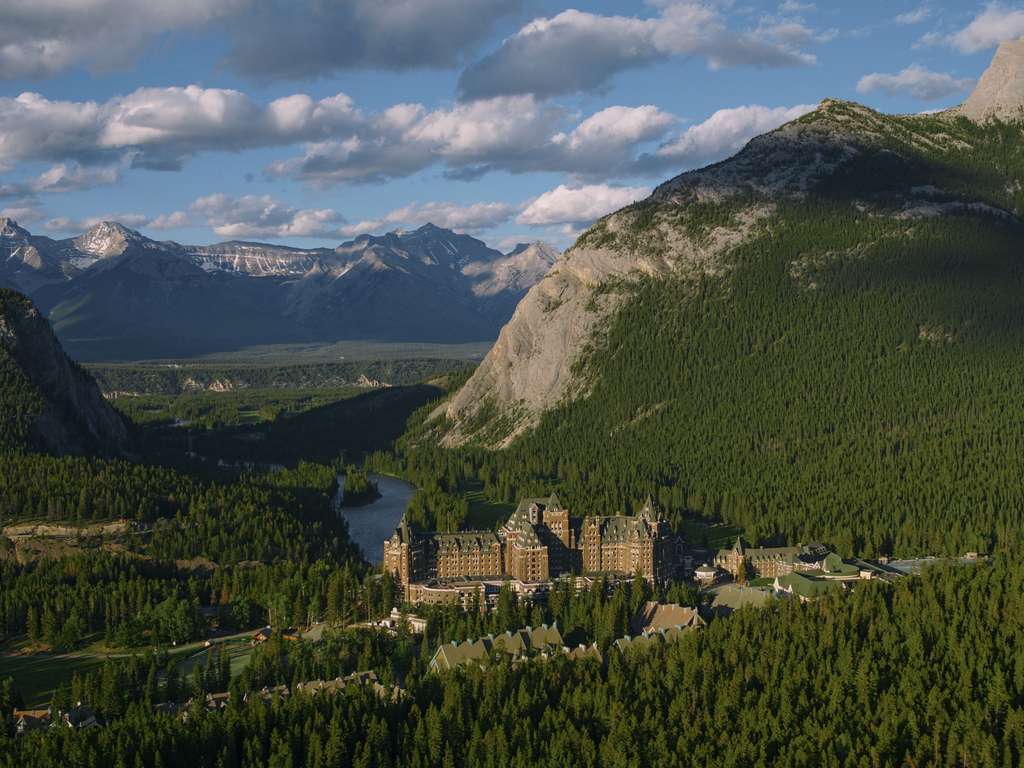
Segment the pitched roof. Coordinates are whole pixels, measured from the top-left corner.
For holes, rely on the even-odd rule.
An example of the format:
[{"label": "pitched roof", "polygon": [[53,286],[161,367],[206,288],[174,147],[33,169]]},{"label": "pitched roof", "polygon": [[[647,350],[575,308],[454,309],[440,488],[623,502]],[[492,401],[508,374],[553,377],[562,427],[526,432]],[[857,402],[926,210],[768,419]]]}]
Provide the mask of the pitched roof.
[{"label": "pitched roof", "polygon": [[662,604],[655,602],[648,602],[640,610],[631,623],[633,631],[637,633],[691,626],[703,626],[705,623],[695,608],[682,606],[677,604]]},{"label": "pitched roof", "polygon": [[817,597],[839,586],[836,582],[825,579],[815,578],[806,574],[796,572],[779,577],[775,580],[781,587],[802,598],[808,599]]},{"label": "pitched roof", "polygon": [[765,606],[775,598],[772,592],[758,588],[742,587],[731,584],[727,584],[717,591],[711,608],[722,608],[736,610],[746,606],[759,607]]}]

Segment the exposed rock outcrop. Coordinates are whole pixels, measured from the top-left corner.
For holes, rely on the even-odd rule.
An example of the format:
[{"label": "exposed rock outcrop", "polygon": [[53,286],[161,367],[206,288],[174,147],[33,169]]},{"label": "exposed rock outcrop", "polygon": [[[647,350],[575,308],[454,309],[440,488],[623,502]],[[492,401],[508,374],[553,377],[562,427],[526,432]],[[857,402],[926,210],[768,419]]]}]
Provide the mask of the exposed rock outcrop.
[{"label": "exposed rock outcrop", "polygon": [[0,289],[0,358],[6,368],[12,366],[23,375],[5,376],[4,398],[13,401],[1,404],[5,408],[20,408],[24,402],[33,401],[38,404],[33,415],[27,447],[59,454],[76,453],[92,453],[113,454],[119,451],[127,436],[126,426],[121,416],[107,404],[93,378],[65,355],[48,322],[28,299],[13,291]]},{"label": "exposed rock outcrop", "polygon": [[1003,42],[999,47],[990,65],[981,78],[975,90],[968,99],[959,109],[959,113],[980,123],[993,117],[1004,120],[1024,118],[1024,39]]}]

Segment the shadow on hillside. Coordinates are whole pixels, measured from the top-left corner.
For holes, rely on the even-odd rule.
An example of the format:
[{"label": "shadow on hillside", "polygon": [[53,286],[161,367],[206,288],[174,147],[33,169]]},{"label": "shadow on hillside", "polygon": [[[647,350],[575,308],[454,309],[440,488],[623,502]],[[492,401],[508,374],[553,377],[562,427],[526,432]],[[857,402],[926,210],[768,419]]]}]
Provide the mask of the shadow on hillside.
[{"label": "shadow on hillside", "polygon": [[408,420],[416,410],[445,394],[441,388],[424,384],[383,388],[291,416],[282,416],[270,423],[227,428],[219,430],[189,430],[160,427],[141,429],[141,439],[162,458],[187,452],[231,464],[236,462],[293,465],[300,461],[331,462],[341,457],[351,461],[376,450],[386,450],[405,431]]}]

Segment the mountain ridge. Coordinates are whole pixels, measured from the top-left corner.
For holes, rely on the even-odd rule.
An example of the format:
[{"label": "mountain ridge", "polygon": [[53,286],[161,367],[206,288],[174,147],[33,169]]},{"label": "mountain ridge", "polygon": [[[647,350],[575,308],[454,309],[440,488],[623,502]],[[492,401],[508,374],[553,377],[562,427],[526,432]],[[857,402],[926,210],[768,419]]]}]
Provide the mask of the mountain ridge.
[{"label": "mountain ridge", "polygon": [[505,255],[475,238],[428,224],[410,232],[362,235],[331,248],[306,249],[235,240],[201,247],[151,239],[116,222],[100,222],[78,237],[59,240],[36,236],[8,219],[0,225],[0,281],[31,295],[52,320],[59,336],[78,358],[90,360],[188,356],[235,349],[240,345],[351,340],[455,342],[492,340],[520,298],[549,268],[558,252],[543,244]]},{"label": "mountain ridge", "polygon": [[[781,205],[818,198],[871,211],[873,215],[908,221],[946,215],[1018,216],[1024,202],[1012,189],[974,189],[966,181],[957,154],[986,141],[985,132],[998,132],[1003,116],[1021,114],[1017,101],[1024,103],[1024,41],[1003,45],[966,105],[986,103],[985,109],[958,108],[936,115],[890,116],[853,102],[826,98],[813,112],[751,140],[739,153],[719,163],[678,175],[657,186],[648,198],[602,218],[586,231],[520,303],[489,354],[466,384],[432,415],[445,420],[443,442],[451,447],[479,441],[491,447],[504,447],[538,424],[544,413],[587,394],[590,384],[580,372],[586,357],[601,344],[601,328],[621,306],[630,286],[645,278],[683,277],[695,283],[704,278],[723,278],[737,267],[728,254],[770,232]],[[1006,100],[987,96],[995,77]]]}]

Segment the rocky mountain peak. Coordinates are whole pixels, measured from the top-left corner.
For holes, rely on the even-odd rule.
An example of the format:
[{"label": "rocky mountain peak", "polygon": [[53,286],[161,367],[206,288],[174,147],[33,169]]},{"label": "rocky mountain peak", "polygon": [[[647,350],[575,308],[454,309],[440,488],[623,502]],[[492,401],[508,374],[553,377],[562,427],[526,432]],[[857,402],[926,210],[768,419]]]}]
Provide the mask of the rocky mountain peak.
[{"label": "rocky mountain peak", "polygon": [[18,225],[16,221],[7,217],[0,217],[0,237],[11,238],[13,239],[26,240],[30,237],[30,233],[26,230]]},{"label": "rocky mountain peak", "polygon": [[982,76],[972,94],[960,108],[960,113],[969,118],[979,122],[994,118],[998,118],[1003,120],[1024,117],[1024,38],[1001,43],[989,67]]},{"label": "rocky mountain peak", "polygon": [[74,245],[80,251],[98,257],[103,258],[122,254],[132,243],[139,243],[148,240],[143,235],[116,222],[104,221],[91,227],[81,235],[73,239]]}]

